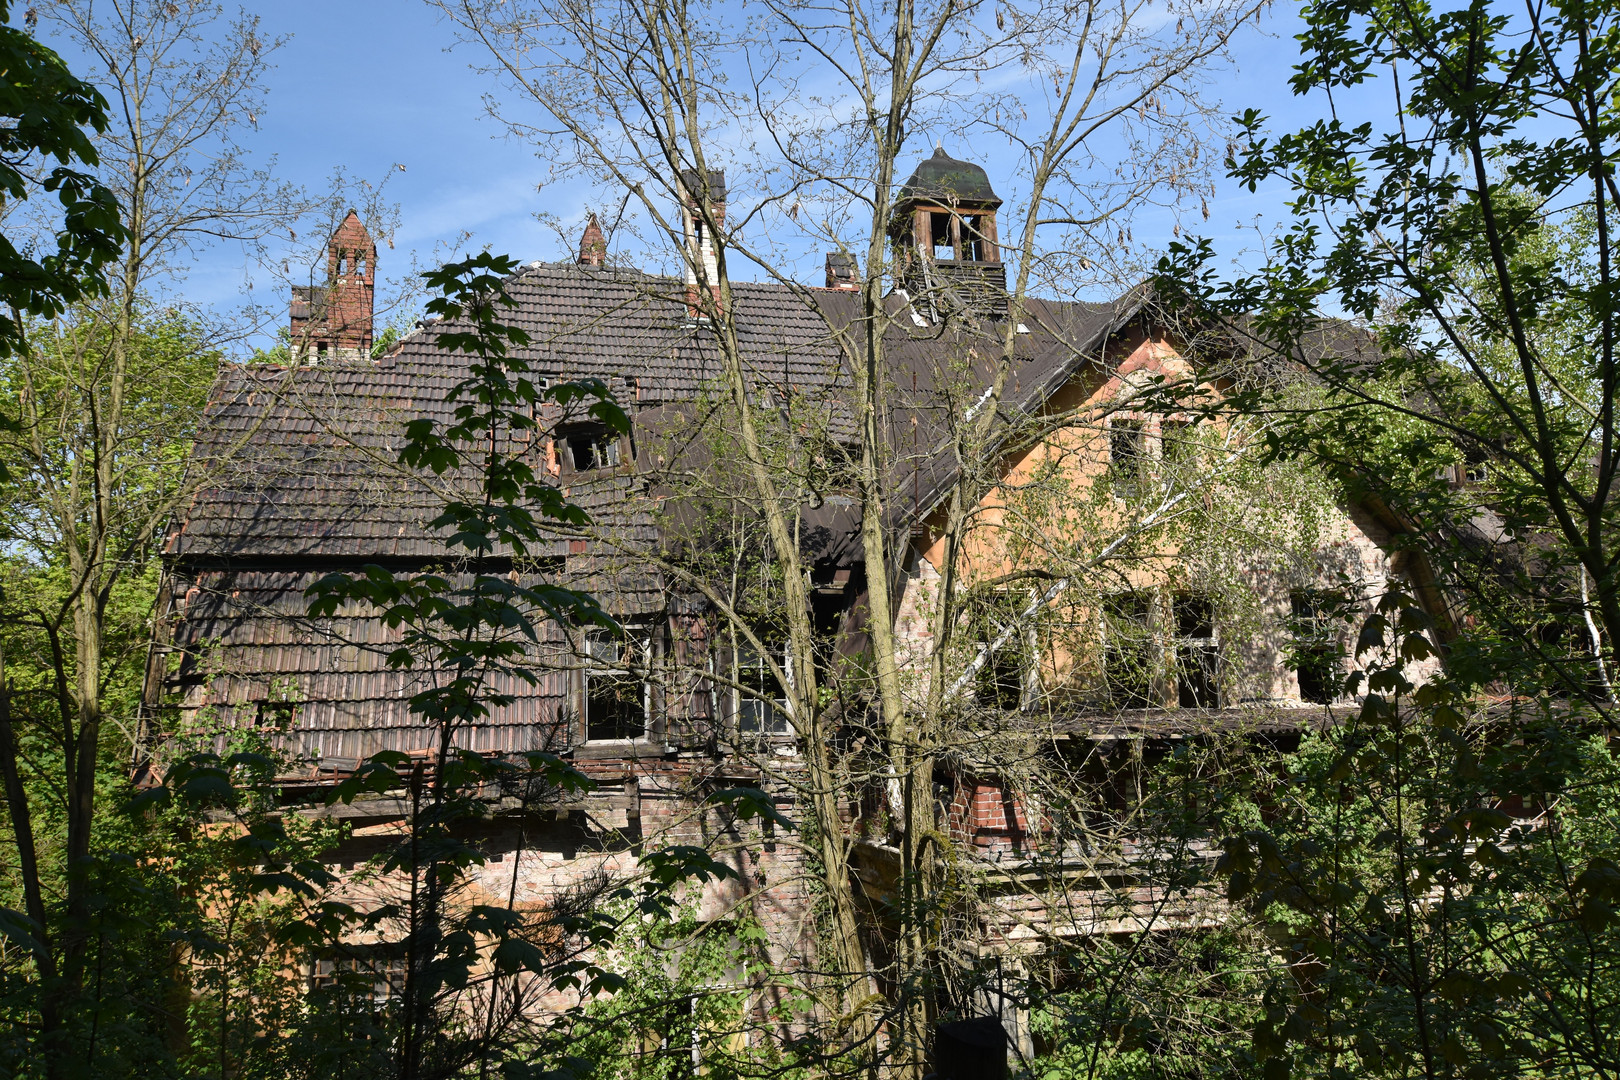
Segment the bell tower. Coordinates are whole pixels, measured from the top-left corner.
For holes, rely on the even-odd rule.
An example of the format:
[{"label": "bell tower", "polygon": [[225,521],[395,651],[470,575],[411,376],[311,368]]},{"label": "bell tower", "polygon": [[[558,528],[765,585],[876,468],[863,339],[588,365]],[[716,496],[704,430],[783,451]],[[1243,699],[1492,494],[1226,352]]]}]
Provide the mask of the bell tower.
[{"label": "bell tower", "polygon": [[307,364],[333,360],[369,360],[373,339],[376,246],[356,212],[352,208],[330,237],[327,248],[325,284],[293,287],[290,309],[291,350],[294,363]]},{"label": "bell tower", "polygon": [[1003,202],[992,190],[984,168],[950,157],[940,145],[933,156],[923,161],[899,192],[888,231],[895,249],[896,285],[908,292],[916,306],[939,316],[952,312],[997,316],[1006,312],[1006,281],[997,234],[996,211]]}]

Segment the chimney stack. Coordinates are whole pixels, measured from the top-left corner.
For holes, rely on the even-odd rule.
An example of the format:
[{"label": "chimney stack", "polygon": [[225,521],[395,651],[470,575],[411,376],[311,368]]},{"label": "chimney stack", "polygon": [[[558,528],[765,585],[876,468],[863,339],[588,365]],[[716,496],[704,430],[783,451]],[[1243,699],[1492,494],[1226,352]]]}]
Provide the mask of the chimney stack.
[{"label": "chimney stack", "polygon": [[589,218],[580,242],[577,264],[582,266],[601,267],[605,261],[606,249],[606,240],[594,212]]},{"label": "chimney stack", "polygon": [[719,302],[718,270],[715,244],[702,214],[702,200],[707,196],[716,228],[724,228],[726,197],[725,172],[718,170],[708,170],[706,191],[704,181],[697,170],[689,169],[679,172],[677,185],[681,199],[681,213],[688,260],[686,272],[688,310],[694,318],[701,314],[697,291],[698,281],[697,266],[702,266],[704,276],[711,290],[716,306]]},{"label": "chimney stack", "polygon": [[827,253],[825,268],[827,288],[844,291],[855,291],[861,288],[857,261],[852,254],[837,252]]}]

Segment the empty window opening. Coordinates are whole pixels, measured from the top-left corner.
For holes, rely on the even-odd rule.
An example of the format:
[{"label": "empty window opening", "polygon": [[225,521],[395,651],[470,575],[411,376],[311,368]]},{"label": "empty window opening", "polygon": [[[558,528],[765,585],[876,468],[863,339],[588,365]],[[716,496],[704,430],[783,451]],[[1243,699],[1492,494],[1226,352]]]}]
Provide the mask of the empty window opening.
[{"label": "empty window opening", "polygon": [[1177,693],[1179,705],[1184,708],[1215,708],[1219,706],[1219,645],[1212,601],[1207,597],[1183,594],[1174,597],[1176,628]]},{"label": "empty window opening", "polygon": [[992,261],[989,242],[983,232],[983,225],[986,219],[984,215],[974,215],[962,217],[961,232],[962,243],[960,257],[963,261],[986,262]]},{"label": "empty window opening", "polygon": [[1482,483],[1488,480],[1490,475],[1488,460],[1484,452],[1476,447],[1470,447],[1465,454],[1465,462],[1462,468],[1462,476],[1465,483],[1473,484]]},{"label": "empty window opening", "polygon": [[255,726],[261,729],[285,732],[293,727],[298,715],[298,702],[282,701],[260,700],[256,707]]},{"label": "empty window opening", "polygon": [[1110,705],[1117,708],[1147,708],[1155,705],[1153,689],[1159,666],[1151,619],[1151,596],[1141,593],[1126,593],[1107,598],[1104,603],[1103,622],[1103,673],[1105,696]]},{"label": "empty window opening", "polygon": [[645,736],[650,708],[650,687],[644,677],[646,642],[639,639],[622,640],[602,634],[593,634],[586,639],[584,705],[586,740],[591,741],[637,739]]},{"label": "empty window opening", "polygon": [[951,260],[955,258],[955,247],[952,237],[952,214],[935,212],[929,215],[930,221],[930,243],[932,257],[937,260]]},{"label": "empty window opening", "polygon": [[564,439],[567,448],[572,469],[576,472],[585,472],[600,469],[617,467],[620,463],[620,439],[600,427],[573,431],[565,434]]},{"label": "empty window opening", "polygon": [[[790,730],[787,699],[783,688],[766,657],[745,642],[739,642],[734,654],[735,710],[738,733],[745,735],[787,735]],[[772,657],[791,685],[792,677],[792,658],[788,648],[772,649]]]},{"label": "empty window opening", "polygon": [[1131,498],[1139,493],[1146,466],[1146,439],[1145,426],[1142,421],[1113,420],[1108,427],[1108,475],[1115,495],[1124,498]]},{"label": "empty window opening", "polygon": [[981,706],[1006,711],[1016,711],[1022,707],[1024,695],[1025,663],[1021,642],[1013,640],[996,649],[992,649],[977,674],[976,699]]},{"label": "empty window opening", "polygon": [[1026,704],[1031,674],[1032,641],[1030,632],[1020,624],[1021,609],[1027,602],[1010,594],[999,597],[983,618],[978,636],[982,647],[988,651],[975,676],[975,700],[981,707],[1015,712]]},{"label": "empty window opening", "polygon": [[1318,590],[1297,590],[1290,594],[1291,619],[1289,627],[1292,638],[1289,659],[1297,675],[1300,698],[1304,701],[1319,704],[1329,704],[1338,697],[1342,683],[1341,650],[1336,639],[1332,614],[1334,595]]}]

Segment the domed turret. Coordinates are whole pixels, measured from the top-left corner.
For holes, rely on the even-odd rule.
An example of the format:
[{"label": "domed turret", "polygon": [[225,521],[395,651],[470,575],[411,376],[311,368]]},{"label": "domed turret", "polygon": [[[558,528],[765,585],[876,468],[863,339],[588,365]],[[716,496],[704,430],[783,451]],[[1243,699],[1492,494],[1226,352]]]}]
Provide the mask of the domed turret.
[{"label": "domed turret", "polygon": [[973,163],[951,158],[940,145],[933,156],[923,161],[900,190],[899,201],[926,199],[931,201],[955,204],[971,204],[976,208],[994,210],[1003,202],[994,192],[984,169]]},{"label": "domed turret", "polygon": [[994,213],[1003,201],[995,194],[983,167],[950,157],[941,145],[932,156],[921,163],[899,192],[889,231],[896,248],[896,284],[906,290],[918,307],[938,315],[952,310],[991,315],[1006,313],[1005,271],[1001,263]]}]

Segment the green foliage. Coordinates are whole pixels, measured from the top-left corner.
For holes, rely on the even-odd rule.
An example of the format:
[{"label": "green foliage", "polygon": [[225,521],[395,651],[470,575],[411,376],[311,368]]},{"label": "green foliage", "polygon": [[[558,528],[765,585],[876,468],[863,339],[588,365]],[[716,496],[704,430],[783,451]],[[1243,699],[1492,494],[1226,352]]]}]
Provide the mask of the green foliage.
[{"label": "green foliage", "polygon": [[[1147,940],[1099,941],[1085,961],[1088,977],[1059,982],[1059,990],[1040,993],[1032,1004],[1030,1024],[1039,1050],[1028,1071],[1035,1080],[1070,1080],[1076,1078],[1127,1080],[1180,1076],[1251,1076],[1259,1072],[1241,1040],[1256,1016],[1260,974],[1256,969],[1255,940],[1241,931],[1217,930],[1195,933],[1160,932]],[[1091,972],[1108,972],[1112,977],[1095,978]]]},{"label": "green foliage", "polygon": [[[1268,985],[1251,1044],[1267,1075],[1607,1075],[1615,1070],[1619,959],[1610,919],[1619,783],[1611,740],[1614,662],[1620,642],[1620,570],[1613,492],[1618,468],[1615,268],[1608,236],[1618,201],[1608,176],[1620,133],[1620,5],[1578,2],[1523,9],[1487,2],[1431,8],[1361,0],[1314,0],[1305,6],[1294,90],[1334,106],[1329,119],[1274,137],[1254,109],[1239,117],[1244,139],[1228,165],[1252,190],[1279,181],[1292,191],[1291,218],[1256,274],[1221,281],[1207,240],[1175,245],[1160,265],[1161,290],[1226,350],[1250,353],[1230,409],[1279,419],[1268,441],[1269,458],[1321,464],[1355,502],[1389,531],[1418,599],[1393,591],[1362,624],[1355,650],[1365,669],[1346,689],[1364,702],[1356,717],[1306,742],[1275,782],[1255,790],[1266,819],[1228,830],[1219,868],[1236,900],[1280,943],[1287,969]],[[1438,676],[1422,683],[1413,665],[1437,661]],[[1355,325],[1323,319],[1323,307],[1348,315]]]},{"label": "green foliage", "polygon": [[1357,719],[1307,742],[1262,797],[1271,810],[1266,824],[1229,835],[1216,870],[1228,880],[1227,896],[1252,911],[1282,946],[1287,965],[1268,988],[1252,1047],[1270,1074],[1395,1076],[1422,1073],[1534,1074],[1553,1061],[1601,1074],[1616,1068],[1616,1048],[1608,1036],[1620,1014],[1620,942],[1611,923],[1611,870],[1620,851],[1620,768],[1600,732],[1566,704],[1547,699],[1471,709],[1465,687],[1447,676],[1414,686],[1407,665],[1430,654],[1429,618],[1406,597],[1392,592],[1366,620],[1356,650],[1372,659],[1365,672],[1366,697]]},{"label": "green foliage", "polygon": [[688,901],[672,911],[669,919],[632,925],[617,943],[611,967],[622,979],[624,990],[588,1005],[567,1030],[571,1052],[577,1059],[577,1075],[599,1080],[674,1080],[699,1074],[729,1080],[770,1075],[791,1078],[808,1075],[806,1064],[795,1059],[792,1042],[783,1036],[808,1017],[810,1006],[772,964],[764,931],[742,910],[710,924],[698,920],[696,903]]},{"label": "green foliage", "polygon": [[114,195],[83,168],[98,165],[98,155],[86,126],[99,133],[107,128],[106,100],[95,87],[73,75],[59,56],[26,31],[10,25],[11,2],[0,2],[0,114],[7,122],[0,126],[0,191],[11,203],[27,200],[34,189],[57,195],[61,216],[54,252],[40,256],[29,242],[19,247],[12,236],[0,235],[0,301],[14,316],[0,320],[0,358],[26,348],[26,332],[20,316],[49,319],[61,314],[71,304],[102,291],[104,266],[119,254],[125,235]]},{"label": "green foliage", "polygon": [[[1620,125],[1614,55],[1620,8],[1611,3],[1560,3],[1528,13],[1490,2],[1435,10],[1352,0],[1307,4],[1294,90],[1345,105],[1393,90],[1400,115],[1351,125],[1335,117],[1273,138],[1254,109],[1240,117],[1245,140],[1229,166],[1246,185],[1280,181],[1292,191],[1291,220],[1255,275],[1220,281],[1207,240],[1175,245],[1160,265],[1160,286],[1196,325],[1220,324],[1224,343],[1308,371],[1309,393],[1283,387],[1287,379],[1250,378],[1233,407],[1284,418],[1269,442],[1273,458],[1300,457],[1325,465],[1354,497],[1383,517],[1400,544],[1427,559],[1485,628],[1460,660],[1496,669],[1511,685],[1531,676],[1565,694],[1607,701],[1594,658],[1612,666],[1620,640],[1620,578],[1613,493],[1620,457],[1612,404],[1617,394],[1615,269],[1609,238],[1616,194],[1593,170],[1614,157]],[[1359,326],[1323,322],[1323,307],[1336,308]],[[1589,615],[1608,641],[1596,644],[1578,623]],[[1545,641],[1550,622],[1570,626],[1561,643]],[[1457,628],[1441,625],[1442,647]]]}]

